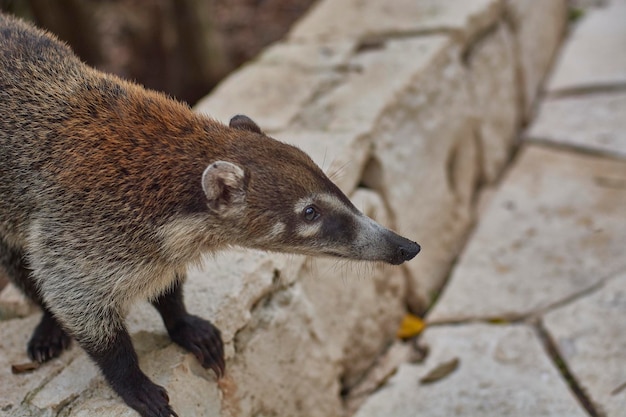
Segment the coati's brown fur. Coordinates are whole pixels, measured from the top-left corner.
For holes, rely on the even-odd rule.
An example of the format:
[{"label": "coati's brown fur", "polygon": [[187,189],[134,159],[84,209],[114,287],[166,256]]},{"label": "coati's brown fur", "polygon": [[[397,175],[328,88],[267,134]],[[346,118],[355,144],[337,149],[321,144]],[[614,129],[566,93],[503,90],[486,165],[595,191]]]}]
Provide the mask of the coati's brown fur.
[{"label": "coati's brown fur", "polygon": [[188,107],[160,94],[85,66],[67,47],[52,36],[14,18],[0,15],[0,252],[0,262],[12,280],[43,308],[44,314],[28,346],[28,354],[40,363],[59,355],[73,337],[96,362],[115,391],[143,416],[174,416],[164,389],[152,383],[138,367],[137,358],[124,324],[124,315],[133,301],[149,298],[160,312],[172,340],[195,354],[203,365],[222,375],[225,369],[220,331],[207,321],[187,313],[181,296],[186,266],[204,253],[233,245],[306,254],[322,254],[398,264],[415,257],[420,247],[363,216],[303,151],[265,136],[254,122],[245,116],[235,116],[228,127],[191,111]]}]

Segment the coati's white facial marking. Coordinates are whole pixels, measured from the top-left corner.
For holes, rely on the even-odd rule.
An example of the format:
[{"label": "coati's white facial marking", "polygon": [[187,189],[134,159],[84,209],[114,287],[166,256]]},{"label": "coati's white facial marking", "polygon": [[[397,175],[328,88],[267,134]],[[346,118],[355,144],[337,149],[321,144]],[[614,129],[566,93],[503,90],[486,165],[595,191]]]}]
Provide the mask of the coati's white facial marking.
[{"label": "coati's white facial marking", "polygon": [[301,237],[308,238],[313,237],[319,234],[322,224],[320,223],[313,223],[311,224],[302,224],[298,225],[296,229],[296,233]]},{"label": "coati's white facial marking", "polygon": [[301,221],[296,228],[296,232],[300,237],[309,238],[319,235],[322,227],[322,222],[310,221],[306,221],[305,214],[305,210],[309,207],[315,207],[316,203],[317,202],[325,208],[325,213],[320,214],[323,216],[326,215],[333,215],[333,213],[345,213],[350,211],[343,202],[342,202],[332,194],[315,194],[298,200],[294,206],[294,213],[301,218]]},{"label": "coati's white facial marking", "polygon": [[332,194],[315,194],[298,200],[294,206],[294,212],[299,215],[303,212],[305,208],[311,205],[315,205],[315,201],[323,202],[325,207],[329,207],[332,211],[343,212],[347,212],[351,211],[345,206],[345,204]]},{"label": "coati's white facial marking", "polygon": [[309,196],[298,200],[294,206],[294,213],[297,215],[301,215],[304,210],[307,206],[312,205],[314,202],[314,196]]},{"label": "coati's white facial marking", "polygon": [[277,222],[277,223],[273,225],[268,235],[267,234],[267,239],[271,241],[281,236],[284,232],[286,228],[286,227],[285,223],[281,222]]}]

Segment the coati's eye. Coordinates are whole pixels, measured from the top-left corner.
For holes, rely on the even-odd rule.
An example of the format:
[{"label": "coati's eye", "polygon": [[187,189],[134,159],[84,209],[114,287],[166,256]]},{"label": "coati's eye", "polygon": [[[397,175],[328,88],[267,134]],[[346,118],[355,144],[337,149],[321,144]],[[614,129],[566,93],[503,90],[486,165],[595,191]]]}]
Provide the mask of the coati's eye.
[{"label": "coati's eye", "polygon": [[303,213],[305,220],[309,221],[313,221],[317,219],[320,215],[318,211],[315,206],[310,205],[304,208]]}]

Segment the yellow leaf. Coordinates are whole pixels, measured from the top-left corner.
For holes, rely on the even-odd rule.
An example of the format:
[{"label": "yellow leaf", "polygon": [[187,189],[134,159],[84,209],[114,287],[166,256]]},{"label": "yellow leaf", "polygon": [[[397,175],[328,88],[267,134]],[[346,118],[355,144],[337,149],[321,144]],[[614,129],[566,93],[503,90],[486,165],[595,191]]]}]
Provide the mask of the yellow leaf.
[{"label": "yellow leaf", "polygon": [[417,316],[410,314],[406,314],[398,330],[397,335],[398,338],[405,339],[410,338],[416,336],[422,332],[426,326],[425,322]]}]

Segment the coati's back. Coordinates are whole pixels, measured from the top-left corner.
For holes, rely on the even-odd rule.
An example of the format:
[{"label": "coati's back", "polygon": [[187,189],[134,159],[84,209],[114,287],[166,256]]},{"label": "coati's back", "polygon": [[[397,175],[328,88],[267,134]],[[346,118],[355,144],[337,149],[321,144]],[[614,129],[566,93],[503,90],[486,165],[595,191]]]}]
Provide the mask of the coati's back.
[{"label": "coati's back", "polygon": [[[0,119],[0,206],[0,235],[22,247],[31,214],[42,207],[61,210],[80,222],[82,216],[88,224],[113,225],[126,230],[141,230],[124,222],[144,222],[143,232],[149,224],[166,222],[164,217],[183,210],[192,210],[202,202],[202,194],[197,185],[210,150],[202,146],[202,138],[209,138],[206,129],[219,130],[224,129],[220,124],[196,117],[186,106],[113,76],[96,71],[82,63],[68,47],[54,38],[15,19],[0,14],[0,99],[3,115]],[[112,239],[120,234],[113,230],[102,230]],[[121,211],[127,214],[117,219],[110,218]]]},{"label": "coati's back", "polygon": [[43,161],[49,157],[39,145],[41,141],[46,139],[53,126],[63,119],[71,96],[80,82],[80,63],[66,46],[17,20],[0,14],[0,103],[2,103],[2,116],[0,122],[0,196],[0,230],[6,239],[11,239],[18,220],[25,218],[31,212],[33,199],[39,179],[30,168],[35,160]]}]

